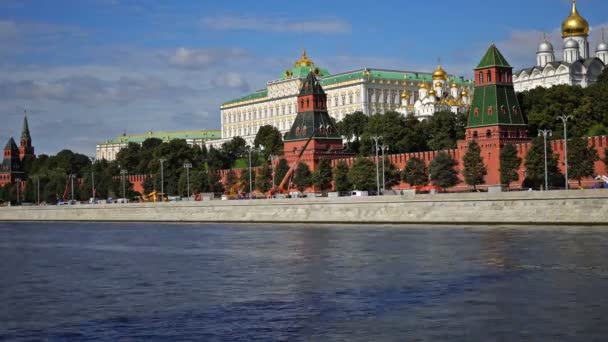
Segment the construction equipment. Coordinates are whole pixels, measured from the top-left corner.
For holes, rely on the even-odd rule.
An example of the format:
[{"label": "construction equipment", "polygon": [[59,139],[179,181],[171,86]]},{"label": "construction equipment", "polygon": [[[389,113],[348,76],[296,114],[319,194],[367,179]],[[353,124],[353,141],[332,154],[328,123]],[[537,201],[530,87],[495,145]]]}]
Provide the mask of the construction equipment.
[{"label": "construction equipment", "polygon": [[154,191],[145,196],[145,194],[141,196],[141,200],[144,202],[152,202],[156,203],[159,200],[164,202],[168,201],[168,198],[166,194],[155,191]]},{"label": "construction equipment", "polygon": [[594,179],[599,180],[600,180],[604,182],[604,183],[608,185],[608,176],[604,175],[599,175]]},{"label": "construction equipment", "polygon": [[274,187],[266,193],[266,198],[271,198],[276,193],[285,193],[290,187],[285,188],[285,186],[290,179],[292,175],[295,171],[299,163],[304,152],[309,144],[314,138],[314,133],[306,142],[300,151],[296,159],[290,168],[287,172],[282,180],[279,185]]}]

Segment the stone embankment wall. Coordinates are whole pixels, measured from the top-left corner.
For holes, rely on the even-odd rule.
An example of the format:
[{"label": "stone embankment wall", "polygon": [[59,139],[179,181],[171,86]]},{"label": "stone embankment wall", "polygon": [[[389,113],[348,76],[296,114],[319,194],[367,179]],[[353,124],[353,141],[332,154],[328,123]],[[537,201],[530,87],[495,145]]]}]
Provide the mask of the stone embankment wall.
[{"label": "stone embankment wall", "polygon": [[468,224],[608,224],[608,190],[578,190],[574,191],[533,192],[448,194],[404,196],[333,198],[281,199],[242,201],[219,201],[128,204],[21,207],[0,208],[0,221],[124,221],[147,222],[207,222],[294,223],[355,223]]}]

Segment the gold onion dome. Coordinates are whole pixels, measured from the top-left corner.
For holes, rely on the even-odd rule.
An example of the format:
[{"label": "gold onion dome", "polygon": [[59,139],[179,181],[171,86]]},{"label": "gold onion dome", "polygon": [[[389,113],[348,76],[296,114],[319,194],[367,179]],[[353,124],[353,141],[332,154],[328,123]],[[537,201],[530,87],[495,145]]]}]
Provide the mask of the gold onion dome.
[{"label": "gold onion dome", "polygon": [[468,93],[466,89],[463,89],[461,93],[461,96],[464,97],[468,96]]},{"label": "gold onion dome", "polygon": [[434,89],[432,89],[429,91],[429,95],[434,96],[436,93]]},{"label": "gold onion dome", "polygon": [[421,89],[426,89],[428,88],[426,83],[422,82],[421,83],[419,87]]},{"label": "gold onion dome", "polygon": [[458,85],[456,83],[452,83],[451,86],[451,88],[458,88]]},{"label": "gold onion dome", "polygon": [[562,24],[562,37],[574,36],[578,36],[582,35],[587,36],[589,35],[590,29],[589,25],[586,19],[581,16],[578,12],[576,5],[576,0],[572,0],[572,9],[570,15],[566,18]]},{"label": "gold onion dome", "polygon": [[447,80],[447,73],[442,69],[441,65],[438,65],[438,66],[434,72],[433,73],[433,80]]},{"label": "gold onion dome", "polygon": [[405,100],[409,99],[409,93],[408,95],[407,91],[404,90],[401,94],[401,98]]},{"label": "gold onion dome", "polygon": [[304,49],[303,48],[301,58],[297,61],[296,61],[294,65],[295,67],[308,66],[313,66],[314,64],[314,62],[307,57],[306,54],[306,50]]}]

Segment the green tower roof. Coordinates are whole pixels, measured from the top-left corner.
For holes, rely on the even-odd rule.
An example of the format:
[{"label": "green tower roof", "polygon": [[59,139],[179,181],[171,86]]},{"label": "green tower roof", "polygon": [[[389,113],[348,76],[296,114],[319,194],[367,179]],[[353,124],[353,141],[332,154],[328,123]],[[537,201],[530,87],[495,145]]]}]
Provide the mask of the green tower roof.
[{"label": "green tower roof", "polygon": [[491,45],[482,59],[478,65],[476,69],[479,69],[491,67],[511,67],[505,58],[495,45],[496,44],[491,44]]}]

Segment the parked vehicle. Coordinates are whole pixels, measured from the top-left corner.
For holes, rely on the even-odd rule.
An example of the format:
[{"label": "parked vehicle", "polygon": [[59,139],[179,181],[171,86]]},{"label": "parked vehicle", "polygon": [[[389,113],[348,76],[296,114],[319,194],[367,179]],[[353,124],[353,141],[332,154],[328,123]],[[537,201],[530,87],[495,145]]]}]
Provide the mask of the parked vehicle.
[{"label": "parked vehicle", "polygon": [[369,192],[367,191],[365,191],[355,190],[351,192],[351,196],[360,197],[364,197],[369,196]]}]

